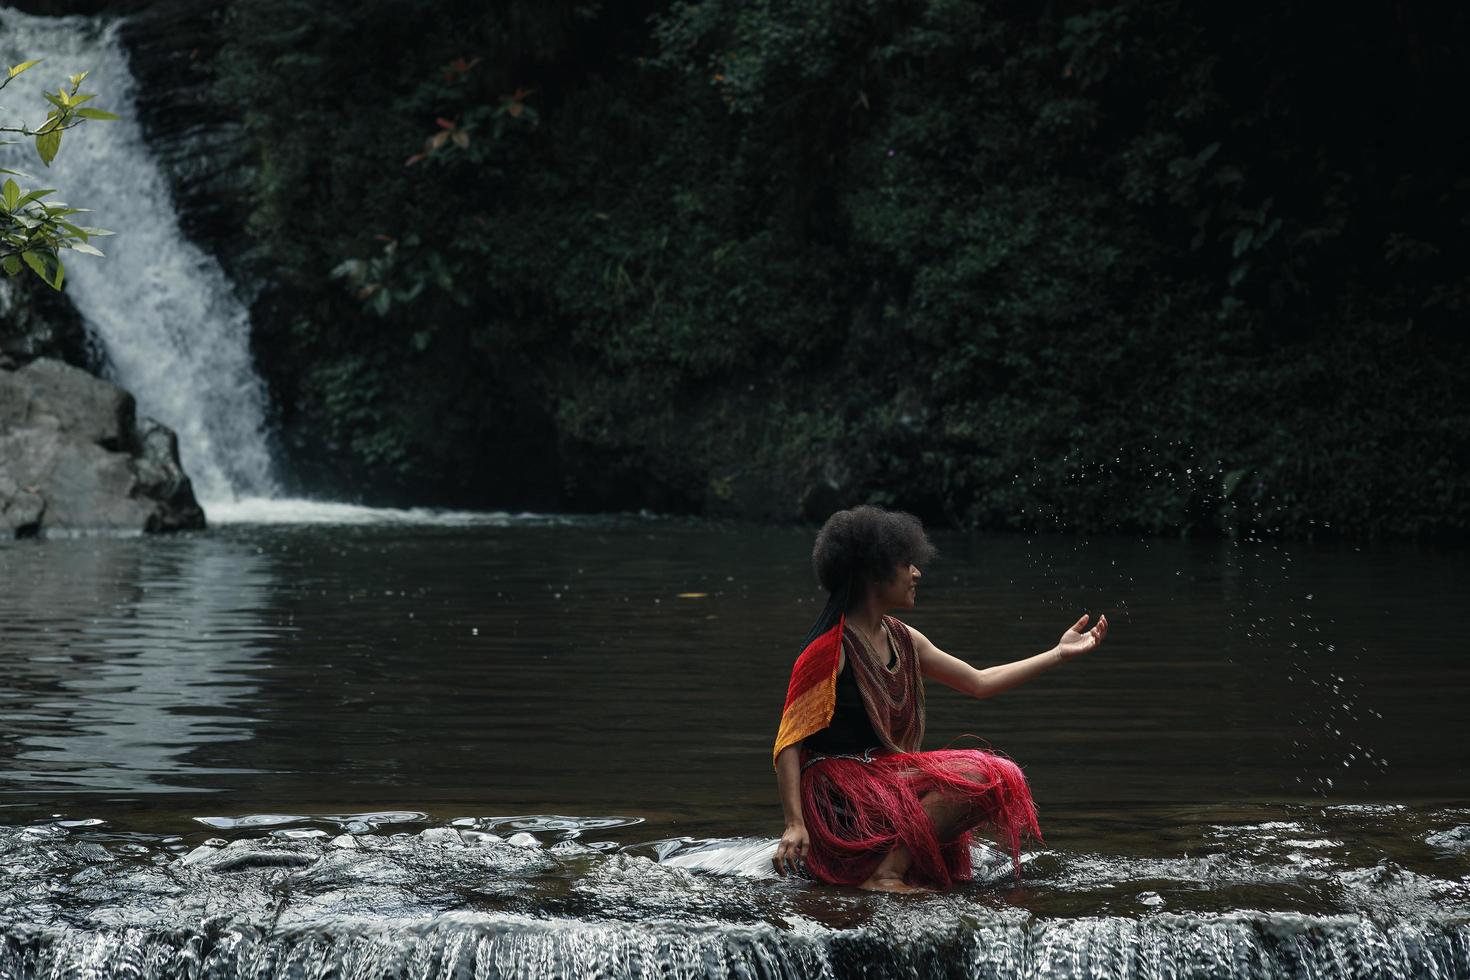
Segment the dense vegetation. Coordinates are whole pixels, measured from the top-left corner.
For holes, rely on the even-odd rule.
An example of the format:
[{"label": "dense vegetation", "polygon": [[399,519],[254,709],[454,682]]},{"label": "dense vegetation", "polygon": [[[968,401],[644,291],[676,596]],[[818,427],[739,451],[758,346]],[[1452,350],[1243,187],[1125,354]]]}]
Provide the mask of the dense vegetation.
[{"label": "dense vegetation", "polygon": [[272,385],[288,450],[305,485],[418,502],[572,508],[643,507],[787,519],[867,498],[959,525],[1215,531],[1246,527],[1400,535],[1470,529],[1466,234],[1470,181],[1456,120],[1467,12],[1399,4],[1320,8],[1297,1],[1247,7],[1141,0],[1039,4],[985,0],[707,0],[703,4],[390,0],[238,0],[228,8],[215,90],[242,112],[258,155],[250,230],[277,274],[256,308],[257,352]]}]

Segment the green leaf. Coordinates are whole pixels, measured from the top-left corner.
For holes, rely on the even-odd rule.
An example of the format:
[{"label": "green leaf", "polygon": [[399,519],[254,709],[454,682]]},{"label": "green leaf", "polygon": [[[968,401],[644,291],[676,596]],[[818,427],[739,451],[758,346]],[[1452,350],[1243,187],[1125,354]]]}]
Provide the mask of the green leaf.
[{"label": "green leaf", "polygon": [[70,245],[73,250],[87,254],[102,257],[105,254],[93,246],[84,242],[78,242]]},{"label": "green leaf", "polygon": [[7,178],[0,192],[0,200],[2,200],[7,211],[13,211],[20,196],[20,188],[12,178]]},{"label": "green leaf", "polygon": [[28,250],[21,253],[21,257],[37,276],[53,288],[59,290],[64,277],[64,269],[54,255],[32,250]]},{"label": "green leaf", "polygon": [[84,107],[76,110],[78,116],[89,119],[107,121],[117,120],[121,117],[113,113],[104,110],[88,107]]},{"label": "green leaf", "polygon": [[48,189],[40,189],[32,191],[20,198],[15,207],[21,207],[28,203],[37,200],[49,194],[54,193],[56,189],[52,188]]},{"label": "green leaf", "polygon": [[19,74],[39,63],[42,59],[34,59],[12,66],[8,70],[8,77],[13,78]]},{"label": "green leaf", "polygon": [[5,256],[3,260],[0,260],[0,266],[7,275],[13,276],[19,272],[22,267],[22,263],[20,257],[13,253]]},{"label": "green leaf", "polygon": [[15,175],[27,179],[33,179],[31,175],[25,172],[6,168],[0,168],[0,173]]},{"label": "green leaf", "polygon": [[36,149],[43,162],[49,167],[58,152],[62,134],[58,129],[36,136]]},{"label": "green leaf", "polygon": [[89,71],[84,71],[70,76],[68,77],[74,91],[89,74]]}]

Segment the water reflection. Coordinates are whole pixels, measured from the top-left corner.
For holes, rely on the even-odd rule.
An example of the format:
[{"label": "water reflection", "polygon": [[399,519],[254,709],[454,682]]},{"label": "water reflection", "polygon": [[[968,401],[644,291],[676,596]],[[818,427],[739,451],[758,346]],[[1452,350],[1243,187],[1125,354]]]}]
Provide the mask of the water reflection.
[{"label": "water reflection", "polygon": [[5,623],[4,674],[0,684],[0,757],[7,757],[1,791],[158,793],[204,791],[194,776],[256,772],[253,768],[211,765],[195,757],[212,744],[250,740],[255,722],[243,705],[258,689],[255,673],[266,632],[260,616],[273,581],[269,557],[255,549],[204,535],[166,541],[102,539],[38,542],[0,549],[0,571],[7,586],[0,598],[0,622]]}]

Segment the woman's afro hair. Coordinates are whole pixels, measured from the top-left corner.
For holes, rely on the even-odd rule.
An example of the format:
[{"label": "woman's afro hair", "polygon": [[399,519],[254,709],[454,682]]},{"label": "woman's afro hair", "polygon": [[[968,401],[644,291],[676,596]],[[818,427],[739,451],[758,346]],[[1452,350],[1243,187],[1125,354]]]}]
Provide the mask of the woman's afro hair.
[{"label": "woman's afro hair", "polygon": [[821,587],[833,592],[850,582],[853,596],[862,595],[870,583],[890,581],[896,566],[909,563],[922,567],[934,558],[937,551],[927,537],[918,518],[902,511],[888,511],[874,505],[863,505],[832,514],[818,533],[812,553],[813,566]]}]

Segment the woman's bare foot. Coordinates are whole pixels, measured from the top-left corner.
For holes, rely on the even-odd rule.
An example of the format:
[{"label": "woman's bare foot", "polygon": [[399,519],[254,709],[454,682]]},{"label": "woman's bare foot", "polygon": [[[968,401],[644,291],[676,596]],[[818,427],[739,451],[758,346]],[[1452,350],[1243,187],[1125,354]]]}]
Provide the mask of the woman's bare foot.
[{"label": "woman's bare foot", "polygon": [[932,889],[909,884],[900,877],[875,874],[858,886],[862,890],[880,891],[896,893],[920,893],[931,892]]}]

